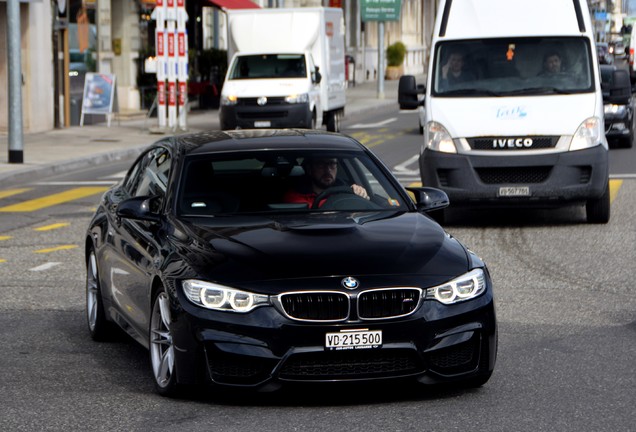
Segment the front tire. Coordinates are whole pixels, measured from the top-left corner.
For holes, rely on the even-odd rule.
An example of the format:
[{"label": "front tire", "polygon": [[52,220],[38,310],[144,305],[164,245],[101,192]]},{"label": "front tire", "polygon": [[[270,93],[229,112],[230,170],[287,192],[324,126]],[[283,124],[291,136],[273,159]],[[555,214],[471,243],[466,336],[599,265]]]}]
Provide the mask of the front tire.
[{"label": "front tire", "polygon": [[586,204],[586,215],[588,223],[603,224],[608,223],[610,219],[610,196],[609,181],[601,198],[588,200]]},{"label": "front tire", "polygon": [[161,289],[154,298],[152,305],[149,340],[151,365],[156,389],[159,394],[163,396],[174,397],[179,395],[181,389],[177,381],[176,367],[173,342],[170,327],[172,323],[170,302],[170,298],[164,289]]},{"label": "front tire", "polygon": [[328,113],[327,114],[327,131],[332,132],[340,132],[340,117],[338,111],[332,111]]},{"label": "front tire", "polygon": [[96,341],[108,341],[113,337],[116,330],[114,324],[107,320],[101,290],[98,265],[96,257],[95,250],[91,247],[86,262],[87,271],[86,274],[86,313],[89,332],[92,339]]}]

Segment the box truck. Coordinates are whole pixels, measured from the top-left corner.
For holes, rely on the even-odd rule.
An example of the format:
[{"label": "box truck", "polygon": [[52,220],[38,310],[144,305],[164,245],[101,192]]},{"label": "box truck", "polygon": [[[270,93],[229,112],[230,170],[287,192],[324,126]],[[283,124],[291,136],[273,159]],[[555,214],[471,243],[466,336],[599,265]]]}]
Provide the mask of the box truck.
[{"label": "box truck", "polygon": [[338,132],[346,101],[345,53],[344,48],[344,22],[341,8],[287,8],[228,10],[228,69],[221,93],[220,120],[222,129],[251,128],[315,128],[326,124],[327,130]]},{"label": "box truck", "polygon": [[419,160],[423,185],[441,188],[448,194],[452,207],[552,207],[584,204],[588,223],[607,223],[610,217],[608,147],[604,131],[604,108],[593,28],[586,0],[442,0],[436,19],[426,84],[418,87],[413,76],[401,77],[398,93],[400,107],[408,109],[420,109],[424,140]]}]

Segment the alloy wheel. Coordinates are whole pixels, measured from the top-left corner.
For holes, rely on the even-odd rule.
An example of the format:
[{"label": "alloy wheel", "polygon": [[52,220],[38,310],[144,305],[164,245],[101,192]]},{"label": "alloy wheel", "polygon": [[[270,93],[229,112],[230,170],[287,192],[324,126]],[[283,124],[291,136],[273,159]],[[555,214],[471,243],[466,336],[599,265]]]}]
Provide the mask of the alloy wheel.
[{"label": "alloy wheel", "polygon": [[98,273],[95,252],[91,250],[87,264],[86,293],[86,305],[88,326],[91,332],[95,332],[98,316],[98,304],[99,298]]},{"label": "alloy wheel", "polygon": [[150,348],[151,360],[153,372],[157,386],[161,389],[165,389],[173,385],[174,359],[174,349],[170,332],[171,316],[168,296],[165,292],[161,292],[154,301],[150,326]]}]

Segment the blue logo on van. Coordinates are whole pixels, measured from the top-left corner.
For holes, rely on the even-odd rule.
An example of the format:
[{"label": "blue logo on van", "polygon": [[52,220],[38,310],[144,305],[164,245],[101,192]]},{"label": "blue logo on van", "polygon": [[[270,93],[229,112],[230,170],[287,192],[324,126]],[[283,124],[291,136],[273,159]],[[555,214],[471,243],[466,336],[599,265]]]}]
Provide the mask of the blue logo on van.
[{"label": "blue logo on van", "polygon": [[496,115],[496,119],[521,119],[527,116],[526,108],[522,106],[505,106],[497,108]]}]

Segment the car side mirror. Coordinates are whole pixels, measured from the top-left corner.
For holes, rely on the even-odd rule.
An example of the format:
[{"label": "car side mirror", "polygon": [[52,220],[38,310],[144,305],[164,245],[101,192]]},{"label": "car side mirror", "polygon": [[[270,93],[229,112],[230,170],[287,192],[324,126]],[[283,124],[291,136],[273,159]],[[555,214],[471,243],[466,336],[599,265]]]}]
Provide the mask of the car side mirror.
[{"label": "car side mirror", "polygon": [[448,207],[450,203],[448,196],[445,192],[439,189],[430,187],[407,187],[406,189],[414,194],[417,210],[421,212],[427,212],[442,209]]},{"label": "car side mirror", "polygon": [[413,110],[423,103],[418,96],[425,93],[426,89],[423,84],[417,85],[416,82],[415,77],[411,75],[405,75],[400,78],[398,86],[398,101],[400,109],[409,110]]},{"label": "car side mirror", "polygon": [[116,214],[122,218],[152,222],[159,222],[160,218],[159,215],[151,211],[151,201],[156,198],[148,196],[140,196],[127,199],[120,202],[117,207]]},{"label": "car side mirror", "polygon": [[609,87],[609,94],[605,99],[606,102],[614,104],[628,104],[632,91],[630,78],[628,70],[623,69],[618,69],[613,71],[611,83]]}]

